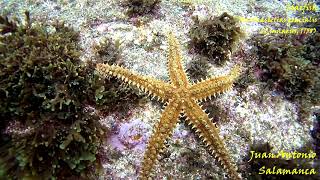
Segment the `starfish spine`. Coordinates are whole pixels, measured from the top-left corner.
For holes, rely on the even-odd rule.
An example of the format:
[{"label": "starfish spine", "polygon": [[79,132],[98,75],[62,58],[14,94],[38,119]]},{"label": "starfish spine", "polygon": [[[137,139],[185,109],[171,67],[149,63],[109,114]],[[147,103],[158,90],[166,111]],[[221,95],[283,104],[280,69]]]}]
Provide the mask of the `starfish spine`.
[{"label": "starfish spine", "polygon": [[175,101],[171,101],[166,107],[157,125],[155,126],[153,135],[150,138],[148,144],[147,149],[144,155],[144,159],[142,164],[142,168],[140,172],[140,179],[148,179],[148,178],[151,173],[153,167],[156,163],[158,161],[157,157],[160,152],[164,148],[164,144],[165,140],[169,138],[172,134],[173,131],[175,127],[178,122],[180,112],[178,110],[181,105]]},{"label": "starfish spine", "polygon": [[184,111],[189,118],[189,122],[197,129],[196,132],[199,133],[199,137],[203,140],[204,144],[208,146],[210,151],[214,157],[218,159],[218,160],[221,164],[227,171],[231,179],[240,179],[240,177],[237,172],[236,170],[236,166],[232,163],[232,161],[229,157],[228,152],[225,147],[223,142],[219,136],[219,130],[213,122],[209,119],[208,115],[204,112],[202,110],[196,101],[187,101],[187,105],[185,110]]},{"label": "starfish spine", "polygon": [[168,35],[168,42],[169,46],[168,55],[168,68],[170,79],[173,85],[174,85],[177,87],[182,87],[182,86],[186,87],[188,84],[188,79],[186,75],[182,65],[182,61],[180,49],[180,46],[177,40],[173,35],[171,32]]},{"label": "starfish spine", "polygon": [[172,86],[169,84],[164,82],[150,77],[142,76],[139,75],[124,68],[115,65],[101,64],[97,64],[97,69],[100,74],[104,76],[104,75],[109,74],[109,75],[117,77],[118,79],[122,79],[126,82],[135,86],[142,91],[148,93],[146,94],[151,94],[159,99],[168,101],[171,97],[172,91],[171,92]]},{"label": "starfish spine", "polygon": [[171,83],[167,83],[150,77],[141,76],[124,68],[115,65],[97,64],[97,70],[103,75],[110,75],[136,86],[142,91],[163,101],[168,102],[161,116],[160,120],[154,128],[153,133],[149,140],[140,171],[140,179],[148,179],[155,164],[157,163],[159,154],[163,149],[165,145],[165,141],[171,136],[174,129],[179,120],[181,111],[187,116],[186,121],[199,136],[215,158],[219,161],[226,171],[231,179],[241,179],[241,176],[236,172],[236,167],[229,156],[228,152],[222,140],[219,135],[219,130],[215,123],[211,121],[206,113],[198,103],[199,101],[224,92],[232,88],[233,82],[238,76],[240,71],[238,66],[233,69],[228,75],[220,77],[213,77],[209,79],[203,80],[194,84],[190,84],[187,76],[183,68],[181,54],[179,44],[177,40],[172,33],[168,33],[168,69]]}]

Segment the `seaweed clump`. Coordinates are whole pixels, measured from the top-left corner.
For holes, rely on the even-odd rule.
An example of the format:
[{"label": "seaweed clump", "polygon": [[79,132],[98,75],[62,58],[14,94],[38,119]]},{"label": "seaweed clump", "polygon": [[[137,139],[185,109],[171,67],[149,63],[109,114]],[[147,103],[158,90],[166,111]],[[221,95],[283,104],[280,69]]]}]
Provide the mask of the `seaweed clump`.
[{"label": "seaweed clump", "polygon": [[121,64],[120,60],[121,60],[120,54],[121,52],[120,45],[120,41],[121,40],[117,39],[114,44],[111,39],[107,38],[105,38],[100,41],[100,42],[93,45],[93,49],[95,56],[95,57],[99,62],[111,64]]},{"label": "seaweed clump", "polygon": [[146,14],[150,12],[155,9],[155,7],[162,1],[160,0],[125,0],[124,3],[128,8],[127,12],[129,16],[136,15],[141,15]]},{"label": "seaweed clump", "polygon": [[208,60],[206,57],[202,57],[202,58],[195,60],[190,61],[187,65],[187,71],[189,76],[191,80],[196,81],[196,80],[201,81],[199,80],[204,79],[208,76],[208,72],[210,68],[210,66]]},{"label": "seaweed clump", "polygon": [[259,60],[258,65],[258,71],[262,72],[259,80],[265,81],[270,88],[274,88],[278,91],[283,93],[286,99],[297,102],[299,103],[301,114],[301,120],[304,120],[309,113],[311,105],[317,105],[320,101],[320,84],[319,55],[320,47],[319,43],[320,33],[316,33],[310,35],[302,34],[298,36],[287,36],[283,37],[277,36],[256,38],[257,51]]},{"label": "seaweed clump", "polygon": [[[1,122],[6,128],[7,141],[8,143],[5,149],[1,149],[1,163],[7,163],[1,175],[10,174],[19,177],[40,177],[47,178],[51,176],[57,176],[61,171],[79,173],[95,160],[100,141],[99,136],[103,133],[102,129],[96,121],[97,117],[91,116],[84,112],[83,102],[88,98],[82,95],[84,89],[85,79],[82,72],[83,65],[79,58],[78,33],[72,30],[61,23],[53,24],[54,32],[47,32],[45,26],[31,24],[29,13],[26,13],[25,25],[17,20],[10,21],[7,17],[0,16],[1,28],[1,57],[0,66],[2,70],[0,74],[0,95],[1,119],[6,120]],[[22,129],[26,132],[21,133]]]},{"label": "seaweed clump", "polygon": [[244,34],[241,30],[237,19],[227,13],[223,13],[223,14],[217,17],[210,17],[204,20],[200,21],[198,17],[194,17],[194,24],[189,31],[189,35],[191,39],[190,45],[193,47],[203,55],[209,58],[211,63],[216,63],[214,64],[222,65],[228,60],[230,55],[236,48],[236,44]]},{"label": "seaweed clump", "polygon": [[74,178],[79,177],[88,178],[89,174],[84,172],[97,165],[97,155],[105,129],[98,123],[99,117],[96,113],[90,112],[88,106],[95,104],[96,89],[100,89],[98,84],[93,81],[96,77],[93,65],[86,64],[80,60],[79,34],[59,21],[51,25],[43,23],[32,23],[28,11],[23,22],[16,19],[11,20],[6,16],[0,16],[0,120],[0,146],[0,178],[7,178],[21,179],[28,178],[53,179],[61,177],[68,178]]}]

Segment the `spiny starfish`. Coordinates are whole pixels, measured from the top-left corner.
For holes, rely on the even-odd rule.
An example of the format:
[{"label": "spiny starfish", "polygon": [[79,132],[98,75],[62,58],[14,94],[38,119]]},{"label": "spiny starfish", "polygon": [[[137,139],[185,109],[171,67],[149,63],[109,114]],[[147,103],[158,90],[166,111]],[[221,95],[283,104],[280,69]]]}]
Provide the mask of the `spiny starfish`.
[{"label": "spiny starfish", "polygon": [[178,122],[180,113],[186,114],[187,123],[193,127],[213,155],[221,164],[227,172],[228,176],[232,179],[241,179],[241,176],[237,173],[236,168],[227,151],[222,140],[219,136],[219,130],[215,123],[213,123],[206,113],[202,109],[198,102],[214,95],[222,93],[232,88],[233,82],[239,75],[239,68],[237,65],[227,76],[216,77],[212,77],[194,84],[190,84],[182,65],[181,58],[180,45],[171,32],[168,35],[169,52],[168,59],[168,68],[170,79],[170,83],[165,82],[149,77],[139,75],[129,70],[116,65],[98,64],[97,69],[100,74],[114,76],[136,86],[141,90],[162,100],[168,102],[157,125],[154,128],[153,135],[150,137],[140,172],[140,179],[148,179],[156,162],[157,162],[159,153],[163,150],[165,141],[171,136],[175,127]]}]

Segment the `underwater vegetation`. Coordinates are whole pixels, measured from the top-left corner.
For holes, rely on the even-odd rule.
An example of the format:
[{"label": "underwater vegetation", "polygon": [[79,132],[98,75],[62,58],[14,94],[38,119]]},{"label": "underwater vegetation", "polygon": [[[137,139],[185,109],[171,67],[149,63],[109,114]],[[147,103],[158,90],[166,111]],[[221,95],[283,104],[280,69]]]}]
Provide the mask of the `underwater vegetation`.
[{"label": "underwater vegetation", "polygon": [[320,37],[320,33],[316,33],[310,35],[302,34],[298,36],[279,36],[256,37],[255,44],[257,48],[257,53],[259,60],[257,65],[258,69],[261,73],[260,74],[259,80],[266,82],[269,87],[283,93],[286,99],[299,103],[302,118],[303,120],[308,113],[310,105],[315,105],[320,103],[320,76],[319,63]]},{"label": "underwater vegetation", "polygon": [[96,61],[102,62],[110,64],[121,64],[121,62],[119,62],[121,59],[120,55],[121,53],[120,43],[118,39],[114,44],[111,39],[107,38],[103,38],[100,42],[93,45],[93,50],[95,54],[95,57]]},{"label": "underwater vegetation", "polygon": [[128,8],[127,13],[129,16],[136,15],[142,15],[150,12],[162,1],[160,0],[124,0],[124,6],[125,4]]},{"label": "underwater vegetation", "polygon": [[7,127],[6,133],[8,144],[1,147],[1,166],[4,166],[0,175],[6,177],[23,178],[40,177],[44,178],[55,177],[63,174],[68,177],[79,173],[94,162],[97,151],[100,144],[100,137],[103,133],[103,129],[97,122],[97,117],[91,116],[84,112],[83,102],[89,97],[84,96],[86,74],[82,73],[83,66],[79,58],[78,33],[67,27],[62,23],[57,23],[52,26],[52,32],[47,32],[44,25],[32,24],[27,11],[24,23],[14,20],[10,20],[5,16],[0,17],[1,28],[0,85],[0,100],[2,127]]},{"label": "underwater vegetation", "polygon": [[215,17],[209,16],[205,20],[201,20],[197,17],[194,18],[194,24],[191,28],[189,32],[190,40],[190,46],[196,49],[200,54],[205,56],[209,58],[210,63],[219,65],[223,65],[229,58],[230,54],[236,49],[236,45],[240,39],[244,35],[240,28],[239,24],[237,19],[227,13],[223,13],[222,15]]},{"label": "underwater vegetation", "polygon": [[208,58],[204,57],[198,59],[192,60],[187,64],[186,69],[186,70],[188,73],[189,78],[193,81],[204,79],[209,75],[208,72],[210,68],[209,61],[208,63]]},{"label": "underwater vegetation", "polygon": [[89,178],[98,167],[97,154],[106,129],[99,124],[99,114],[89,110],[93,107],[102,112],[109,111],[123,106],[122,102],[134,102],[137,96],[127,92],[115,79],[100,79],[95,70],[96,62],[85,62],[80,60],[79,33],[68,27],[63,23],[58,21],[52,24],[37,22],[33,23],[27,11],[23,22],[14,17],[10,19],[6,16],[0,16],[0,114],[0,146],[0,178],[11,179],[31,178],[52,179],[61,177],[68,178]]}]

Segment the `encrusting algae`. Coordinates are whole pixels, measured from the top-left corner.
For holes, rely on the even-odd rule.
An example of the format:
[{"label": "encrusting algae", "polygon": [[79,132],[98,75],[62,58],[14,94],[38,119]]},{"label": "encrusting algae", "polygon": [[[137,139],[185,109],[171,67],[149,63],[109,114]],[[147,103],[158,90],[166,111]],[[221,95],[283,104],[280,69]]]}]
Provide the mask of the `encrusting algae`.
[{"label": "encrusting algae", "polygon": [[178,122],[180,113],[185,114],[188,123],[198,134],[212,154],[220,163],[226,171],[231,179],[242,179],[238,173],[235,165],[232,161],[222,139],[219,136],[219,130],[216,124],[211,120],[198,103],[198,102],[224,92],[232,88],[233,83],[240,73],[240,67],[236,66],[227,76],[214,77],[198,82],[194,84],[190,84],[187,76],[183,68],[179,44],[173,34],[168,33],[169,53],[168,69],[170,78],[170,83],[165,82],[150,77],[142,76],[122,67],[115,65],[101,64],[97,64],[97,69],[100,74],[113,76],[137,87],[141,90],[155,97],[159,100],[167,102],[166,106],[161,116],[160,121],[155,127],[149,141],[142,165],[140,171],[140,179],[147,179],[151,177],[152,169],[158,160],[158,156],[164,148],[165,140],[171,137],[172,133]]}]

